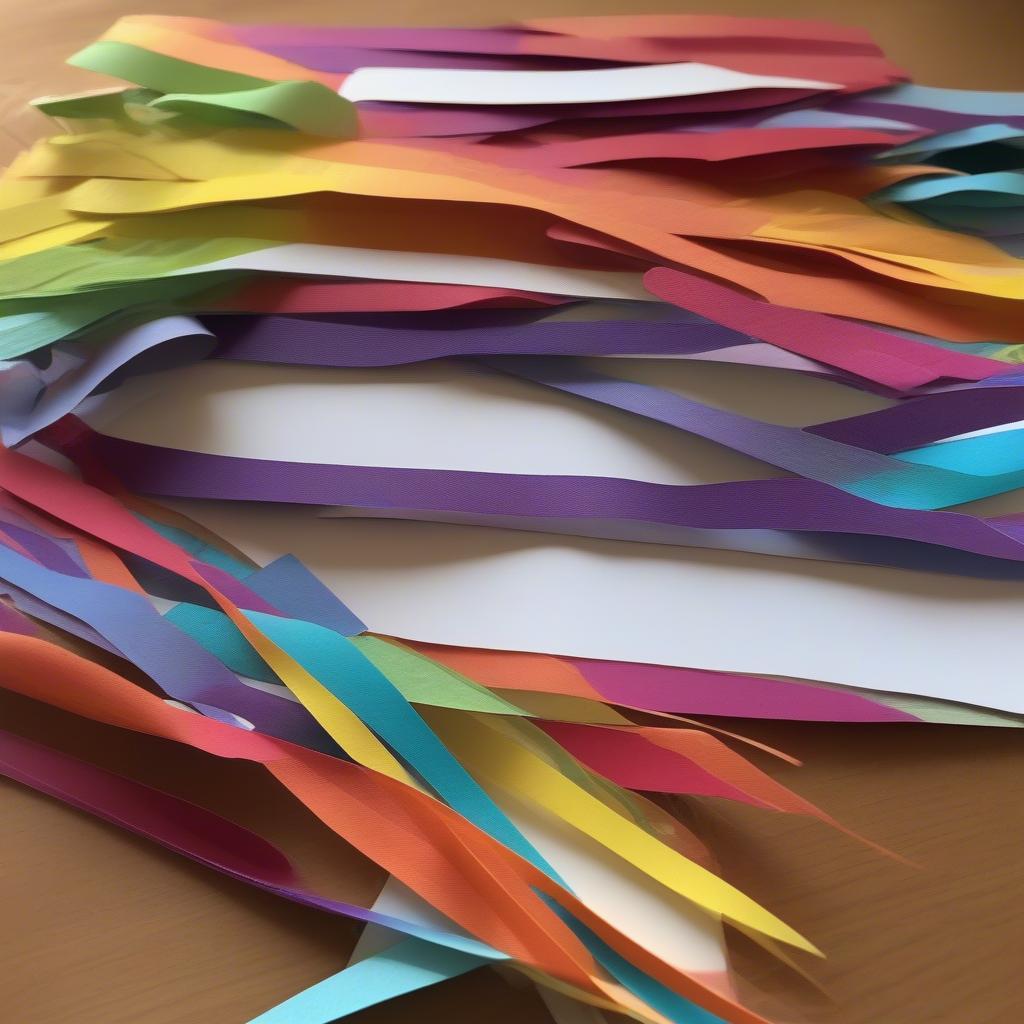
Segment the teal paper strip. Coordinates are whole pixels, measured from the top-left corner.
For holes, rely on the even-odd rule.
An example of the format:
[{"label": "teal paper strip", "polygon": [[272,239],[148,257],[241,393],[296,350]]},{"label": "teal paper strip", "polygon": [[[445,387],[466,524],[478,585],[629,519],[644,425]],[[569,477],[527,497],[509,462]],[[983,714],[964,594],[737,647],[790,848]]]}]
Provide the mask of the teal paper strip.
[{"label": "teal paper strip", "polygon": [[875,194],[872,199],[876,201],[903,202],[922,202],[967,193],[975,193],[1014,200],[1024,197],[1024,174],[1011,171],[994,171],[985,173],[969,175],[948,175],[937,178],[920,179],[898,183]]},{"label": "teal paper strip", "polygon": [[558,875],[451,753],[397,689],[348,639],[323,627],[306,622],[248,610],[246,615],[268,638],[302,665],[316,680],[357,715],[445,800],[449,805],[486,832],[559,882]]}]

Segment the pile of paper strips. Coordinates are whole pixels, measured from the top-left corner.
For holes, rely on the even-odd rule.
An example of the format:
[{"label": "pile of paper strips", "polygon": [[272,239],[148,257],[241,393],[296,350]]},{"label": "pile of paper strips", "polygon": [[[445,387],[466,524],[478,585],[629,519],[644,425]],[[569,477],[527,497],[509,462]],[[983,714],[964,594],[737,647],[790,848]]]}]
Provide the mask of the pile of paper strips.
[{"label": "pile of paper strips", "polygon": [[576,999],[597,1022],[605,1009],[647,1022],[761,1021],[737,1000],[723,949],[724,922],[779,954],[814,944],[721,878],[701,842],[644,792],[708,796],[836,822],[764,774],[689,714],[822,721],[1020,725],[1024,702],[1014,657],[1024,602],[1024,374],[1024,96],[914,87],[863,32],[829,24],[677,15],[549,19],[480,30],[227,25],[193,18],[125,18],[71,63],[125,81],[125,86],[36,102],[60,127],[9,167],[0,200],[0,685],[85,718],[190,745],[211,756],[258,762],[316,816],[391,877],[373,907],[342,904],[306,884],[280,850],[210,812],[9,732],[0,735],[0,771],[265,889],[369,924],[350,967],[258,1018],[262,1024],[320,1024],[485,964],[504,964],[539,984],[556,1018]]}]

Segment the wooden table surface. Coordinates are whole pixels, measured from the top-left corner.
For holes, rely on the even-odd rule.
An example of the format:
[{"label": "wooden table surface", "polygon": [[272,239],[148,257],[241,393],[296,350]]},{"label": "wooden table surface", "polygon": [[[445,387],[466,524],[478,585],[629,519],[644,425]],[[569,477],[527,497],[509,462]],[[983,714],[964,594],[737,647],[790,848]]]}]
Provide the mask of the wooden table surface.
[{"label": "wooden table surface", "polygon": [[[807,965],[830,998],[737,940],[732,953],[757,987],[746,993],[752,1004],[781,1021],[832,1024],[1016,1024],[1024,1019],[1021,951],[1024,946],[1024,746],[1020,731],[930,726],[829,726],[742,723],[733,726],[801,758],[802,769],[756,758],[767,770],[834,814],[846,825],[917,862],[913,868],[886,859],[819,824],[706,801],[688,801],[684,814],[715,852],[727,876],[818,943],[829,959]],[[237,1024],[342,967],[356,931],[349,924],[253,891],[12,783],[1,782],[4,834],[0,866],[0,1020],[16,1024]],[[543,15],[637,10],[826,17],[864,26],[925,85],[1024,90],[1020,5],[1012,0],[777,0],[692,3],[618,0],[396,1],[371,9],[349,2],[181,2],[149,4],[147,12],[204,15],[229,20],[469,25]],[[336,894],[370,899],[380,879],[252,766],[225,764],[158,740],[120,733],[5,694],[5,726],[202,801],[311,858],[318,877]],[[23,103],[31,96],[89,87],[96,78],[61,65],[61,60],[134,7],[123,0],[53,0],[44,6],[0,0],[0,158],[6,159],[46,127]],[[446,1020],[532,1023],[549,1019],[534,993],[486,970],[362,1014],[360,1021]],[[937,643],[970,642],[970,637],[942,636]]]}]

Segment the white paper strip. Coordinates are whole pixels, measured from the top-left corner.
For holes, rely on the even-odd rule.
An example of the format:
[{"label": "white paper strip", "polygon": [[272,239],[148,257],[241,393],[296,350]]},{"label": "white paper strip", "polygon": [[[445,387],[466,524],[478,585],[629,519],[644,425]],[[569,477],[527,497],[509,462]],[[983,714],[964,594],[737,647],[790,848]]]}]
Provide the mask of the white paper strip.
[{"label": "white paper strip", "polygon": [[750,89],[800,89],[831,90],[841,88],[833,83],[788,77],[755,75],[695,62],[647,65],[573,71],[524,71],[369,67],[361,68],[346,77],[338,92],[348,100],[465,105],[510,105],[585,104],[702,95]]},{"label": "white paper strip", "polygon": [[[407,366],[350,370],[208,362],[125,383],[88,417],[104,433],[146,443],[217,454],[286,461],[523,473],[612,476],[666,483],[702,483],[785,475],[765,464],[691,435],[524,381],[455,361],[435,361]],[[616,376],[661,385],[688,396],[755,417],[791,424],[843,416],[887,405],[883,400],[822,380],[758,368],[676,361],[619,359],[585,364]]]},{"label": "white paper strip", "polygon": [[[372,907],[376,912],[432,928],[468,937],[469,933],[424,900],[395,877],[389,876]],[[402,938],[401,934],[383,926],[369,923],[363,929],[350,957],[350,963],[358,962],[389,948]]]},{"label": "white paper strip", "polygon": [[[496,794],[496,802],[580,899],[614,927],[681,971],[719,975],[727,970],[721,924],[688,901],[671,892],[587,836],[558,819],[508,794]],[[435,928],[466,934],[457,926],[401,883],[392,878],[386,883],[374,905],[374,910]],[[353,954],[352,960],[365,958],[394,943],[394,934],[383,928],[367,926]]]},{"label": "white paper strip", "polygon": [[626,935],[672,965],[685,972],[716,973],[726,971],[722,924],[680,896],[671,892],[601,845],[565,822],[509,793],[496,794],[499,805],[579,898],[592,910]]},{"label": "white paper strip", "polygon": [[226,270],[244,270],[308,276],[500,287],[579,297],[655,301],[643,287],[641,275],[634,273],[584,270],[494,258],[319,245],[310,243],[292,243],[276,246],[170,272],[166,277]]}]

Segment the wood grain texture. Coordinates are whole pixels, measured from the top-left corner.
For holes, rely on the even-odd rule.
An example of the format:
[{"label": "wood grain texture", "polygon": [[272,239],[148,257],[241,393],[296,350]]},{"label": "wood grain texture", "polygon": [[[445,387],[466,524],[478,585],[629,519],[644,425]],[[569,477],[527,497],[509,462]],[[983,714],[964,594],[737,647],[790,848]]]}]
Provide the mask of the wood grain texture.
[{"label": "wood grain texture", "polygon": [[[758,756],[759,764],[858,831],[916,861],[915,869],[890,861],[821,825],[707,801],[686,801],[682,812],[713,848],[728,877],[816,941],[828,954],[827,962],[806,964],[831,999],[738,940],[733,953],[752,982],[747,1000],[780,1021],[831,1024],[1016,1024],[1024,1019],[1020,966],[1024,935],[1024,802],[1020,798],[1024,751],[1018,731],[925,726],[870,727],[729,723],[806,761],[799,770]],[[342,967],[355,933],[351,925],[252,891],[16,785],[0,782],[4,829],[0,868],[0,1020],[14,1024],[236,1024]],[[723,3],[502,0],[395,0],[390,4],[223,2],[216,5],[185,0],[148,6],[148,12],[202,15],[226,20],[433,24],[472,24],[543,15],[651,10],[833,18],[869,28],[891,54],[925,84],[1022,90],[1020,5],[1012,0],[771,0]],[[5,726],[203,802],[304,855],[314,876],[336,895],[371,899],[379,880],[375,870],[299,810],[263,773],[245,765],[225,764],[170,744],[93,725],[18,698],[0,700]],[[45,6],[0,0],[0,159],[7,159],[46,127],[24,104],[32,96],[91,86],[97,78],[61,65],[63,58],[134,7],[122,0],[53,0]],[[365,1013],[358,1020],[381,1024],[420,1019],[528,1024],[548,1020],[535,994],[491,972],[481,972]],[[943,636],[936,643],[969,642],[969,638]]]}]

